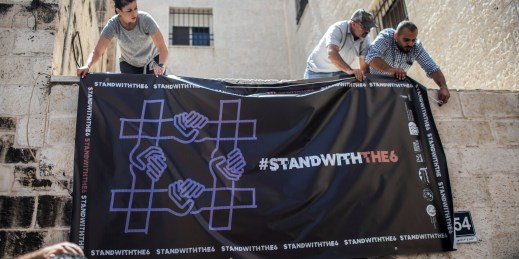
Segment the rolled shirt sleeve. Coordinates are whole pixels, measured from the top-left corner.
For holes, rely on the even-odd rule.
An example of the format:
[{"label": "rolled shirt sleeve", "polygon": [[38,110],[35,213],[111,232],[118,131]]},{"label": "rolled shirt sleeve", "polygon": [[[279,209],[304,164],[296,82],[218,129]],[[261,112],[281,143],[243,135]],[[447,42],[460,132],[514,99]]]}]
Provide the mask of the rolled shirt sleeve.
[{"label": "rolled shirt sleeve", "polygon": [[420,41],[419,40],[415,46],[416,50],[416,60],[429,77],[430,77],[433,72],[440,70],[440,68],[434,61],[423,47]]}]

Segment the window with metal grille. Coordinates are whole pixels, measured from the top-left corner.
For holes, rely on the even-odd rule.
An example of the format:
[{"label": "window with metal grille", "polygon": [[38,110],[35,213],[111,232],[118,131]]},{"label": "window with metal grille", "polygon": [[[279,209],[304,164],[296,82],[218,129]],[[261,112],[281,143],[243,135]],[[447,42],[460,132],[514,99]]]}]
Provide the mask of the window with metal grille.
[{"label": "window with metal grille", "polygon": [[375,21],[378,27],[376,33],[377,33],[386,28],[396,28],[399,23],[404,20],[408,20],[408,16],[406,6],[404,0],[382,0],[377,6],[374,12]]},{"label": "window with metal grille", "polygon": [[296,5],[296,23],[299,24],[299,22],[304,12],[305,8],[308,3],[308,0],[297,0],[295,1]]},{"label": "window with metal grille", "polygon": [[169,36],[169,42],[173,45],[198,46],[213,46],[213,24],[212,9],[184,8],[172,8],[170,11],[170,19],[171,31]]}]

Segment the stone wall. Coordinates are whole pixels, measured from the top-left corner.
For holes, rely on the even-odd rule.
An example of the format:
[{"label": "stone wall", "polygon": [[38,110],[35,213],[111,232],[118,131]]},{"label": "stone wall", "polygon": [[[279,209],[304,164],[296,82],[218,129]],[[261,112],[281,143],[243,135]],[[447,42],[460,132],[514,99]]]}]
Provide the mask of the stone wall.
[{"label": "stone wall", "polygon": [[[76,102],[66,103],[59,100],[69,98],[59,91],[59,87],[52,89],[50,81],[51,75],[60,71],[64,53],[71,54],[63,51],[64,45],[67,41],[65,34],[68,17],[73,16],[74,22],[86,28],[98,25],[91,18],[74,13],[82,10],[88,10],[91,1],[49,0],[0,0],[0,199],[0,259],[34,250],[47,244],[68,240],[70,221],[72,181],[73,170],[72,164],[74,149],[74,133],[62,135],[75,127],[75,110]],[[75,2],[77,8],[73,14],[69,12],[71,2]],[[75,74],[75,65],[66,68]],[[88,37],[89,33],[83,33]]]},{"label": "stone wall", "polygon": [[[406,1],[410,19],[416,23],[419,29],[419,37],[430,54],[441,67],[448,81],[447,82],[450,87],[456,89],[484,89],[519,90],[519,29],[519,1],[515,0],[462,1],[458,0],[449,0],[437,2],[422,0]],[[429,80],[419,66],[415,65],[410,75],[420,81],[436,87],[432,80]]]},{"label": "stone wall", "polygon": [[[519,164],[516,160],[519,156],[519,93],[506,91],[462,90],[464,91],[451,91],[452,96],[448,104],[440,107],[436,105],[431,106],[432,110],[446,154],[452,187],[455,211],[470,211],[474,222],[477,235],[480,240],[478,243],[460,244],[457,251],[449,254],[449,258],[519,258],[519,185]],[[435,97],[437,90],[430,90],[428,95]],[[434,258],[442,258],[438,255]]]},{"label": "stone wall", "polygon": [[[100,29],[104,24],[114,13],[113,2],[104,0],[54,0],[60,2],[59,9],[54,38],[52,75],[60,75],[75,76],[77,67],[82,66],[94,48],[99,37]],[[115,44],[111,44],[100,59],[90,69],[91,72],[115,72]]]},{"label": "stone wall", "polygon": [[[29,131],[26,130],[27,124],[21,116],[5,114],[4,109],[0,110],[0,258],[4,258],[34,250],[42,246],[55,243],[69,239],[70,220],[72,207],[71,198],[72,188],[75,123],[77,100],[77,87],[67,86],[54,86],[48,84],[49,89],[45,94],[45,99],[49,100],[47,114],[38,118],[31,117],[31,120],[44,121],[43,125],[29,123]],[[27,143],[19,144],[27,139],[33,144],[29,149]],[[42,133],[34,135],[34,131]]]}]

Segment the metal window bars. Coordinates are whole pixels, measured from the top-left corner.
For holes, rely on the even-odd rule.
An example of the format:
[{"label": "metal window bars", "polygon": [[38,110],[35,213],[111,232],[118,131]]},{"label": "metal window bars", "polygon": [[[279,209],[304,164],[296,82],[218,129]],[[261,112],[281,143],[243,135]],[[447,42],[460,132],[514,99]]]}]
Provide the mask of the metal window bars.
[{"label": "metal window bars", "polygon": [[408,15],[405,2],[404,0],[382,0],[378,5],[373,13],[374,13],[375,21],[378,26],[376,30],[377,34],[382,30],[386,28],[396,28],[399,23],[404,20],[408,20]]},{"label": "metal window bars", "polygon": [[200,46],[213,46],[213,18],[212,9],[192,8],[172,8],[170,11],[170,22],[171,30],[169,36],[169,42],[173,45]]}]

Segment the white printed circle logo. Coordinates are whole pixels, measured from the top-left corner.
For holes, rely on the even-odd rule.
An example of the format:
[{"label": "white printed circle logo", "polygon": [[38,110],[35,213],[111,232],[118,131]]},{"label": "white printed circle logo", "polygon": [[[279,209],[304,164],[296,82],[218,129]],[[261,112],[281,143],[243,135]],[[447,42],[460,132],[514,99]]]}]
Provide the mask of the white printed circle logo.
[{"label": "white printed circle logo", "polygon": [[417,123],[411,122],[410,121],[408,125],[409,129],[411,135],[415,135],[415,136],[419,134],[419,130],[416,124]]},{"label": "white printed circle logo", "polygon": [[430,217],[434,217],[436,214],[436,210],[434,206],[432,205],[428,205],[426,209],[427,213]]},{"label": "white printed circle logo", "polygon": [[430,188],[425,188],[423,191],[423,198],[428,201],[429,201],[429,202],[433,200],[433,194],[432,190],[428,189]]}]

